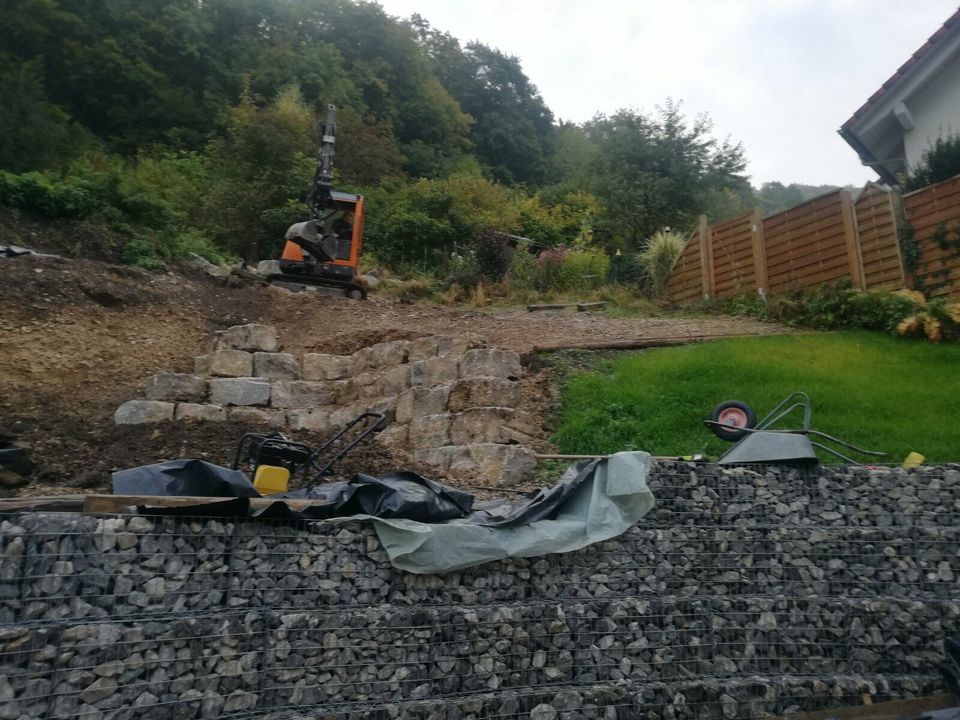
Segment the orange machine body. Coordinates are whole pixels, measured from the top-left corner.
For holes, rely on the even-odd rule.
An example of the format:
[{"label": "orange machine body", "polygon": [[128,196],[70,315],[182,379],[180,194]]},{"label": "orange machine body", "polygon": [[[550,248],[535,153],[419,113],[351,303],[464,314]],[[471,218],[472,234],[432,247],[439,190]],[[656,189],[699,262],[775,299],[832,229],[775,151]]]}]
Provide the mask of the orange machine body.
[{"label": "orange machine body", "polygon": [[[341,242],[341,251],[333,261],[324,264],[338,266],[345,269],[350,268],[355,276],[358,270],[359,259],[363,242],[364,216],[364,197],[355,194],[336,191],[331,191],[331,197],[335,203],[338,211],[353,212],[353,219],[352,234],[346,247]],[[304,262],[304,256],[301,247],[294,242],[286,241],[281,258],[282,261],[299,262]]]}]

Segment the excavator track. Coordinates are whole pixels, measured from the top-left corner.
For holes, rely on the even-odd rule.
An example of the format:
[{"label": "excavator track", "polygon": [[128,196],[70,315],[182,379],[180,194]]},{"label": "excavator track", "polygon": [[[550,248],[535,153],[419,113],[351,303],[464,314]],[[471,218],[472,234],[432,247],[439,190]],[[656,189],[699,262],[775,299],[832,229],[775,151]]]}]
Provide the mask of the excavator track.
[{"label": "excavator track", "polygon": [[265,277],[268,283],[294,290],[293,286],[312,287],[325,291],[334,290],[339,290],[339,293],[334,293],[350,299],[363,300],[367,299],[367,291],[363,286],[355,282],[339,280],[307,274],[292,274],[276,273]]}]

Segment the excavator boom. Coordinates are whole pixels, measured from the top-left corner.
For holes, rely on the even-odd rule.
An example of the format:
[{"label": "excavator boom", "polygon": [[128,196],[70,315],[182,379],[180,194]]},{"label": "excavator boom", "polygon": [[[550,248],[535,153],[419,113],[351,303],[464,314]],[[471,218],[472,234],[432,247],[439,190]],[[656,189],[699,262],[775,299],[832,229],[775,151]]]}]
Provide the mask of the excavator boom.
[{"label": "excavator boom", "polygon": [[322,219],[323,215],[331,200],[332,177],[335,139],[336,135],[335,106],[329,103],[326,107],[326,112],[313,187],[309,201],[312,220]]}]

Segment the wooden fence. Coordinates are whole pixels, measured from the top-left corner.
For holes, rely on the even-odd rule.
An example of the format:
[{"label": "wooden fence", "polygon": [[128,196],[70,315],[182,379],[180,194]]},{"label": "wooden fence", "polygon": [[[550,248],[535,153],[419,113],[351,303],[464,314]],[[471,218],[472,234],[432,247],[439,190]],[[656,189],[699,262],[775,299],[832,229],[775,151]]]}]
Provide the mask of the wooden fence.
[{"label": "wooden fence", "polygon": [[913,230],[913,240],[908,243],[898,233],[901,198],[894,190],[869,182],[854,203],[848,190],[833,191],[776,214],[764,218],[756,211],[710,225],[702,216],[673,269],[668,284],[669,299],[682,305],[706,298],[726,298],[740,295],[781,293],[848,278],[854,287],[869,290],[887,290],[916,286],[931,295],[960,295],[960,175],[950,180],[909,194],[902,198],[903,215]]},{"label": "wooden fence", "polygon": [[947,295],[960,298],[960,175],[952,179],[905,195],[903,199],[904,214],[912,229],[913,237],[905,246],[905,254],[909,253],[907,246],[912,246],[915,266],[912,273],[915,285],[931,296]]}]

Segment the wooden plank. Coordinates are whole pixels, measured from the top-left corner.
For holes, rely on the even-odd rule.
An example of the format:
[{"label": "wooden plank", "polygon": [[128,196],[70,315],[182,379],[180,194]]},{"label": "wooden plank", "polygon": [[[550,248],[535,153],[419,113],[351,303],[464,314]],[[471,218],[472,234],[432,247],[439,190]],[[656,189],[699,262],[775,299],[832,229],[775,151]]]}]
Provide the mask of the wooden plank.
[{"label": "wooden plank", "polygon": [[756,337],[764,335],[763,333],[734,333],[730,334],[715,334],[680,336],[667,336],[655,338],[639,338],[630,340],[608,341],[594,341],[588,340],[565,343],[558,343],[534,346],[534,352],[549,352],[553,351],[586,349],[599,350],[624,350],[643,349],[688,344],[706,341],[740,337]]},{"label": "wooden plank", "polygon": [[700,265],[699,248],[699,231],[694,231],[688,239],[686,246],[675,264],[668,282],[668,297],[674,302],[682,303],[695,301],[700,299],[702,291],[702,269]]},{"label": "wooden plank", "polygon": [[771,280],[771,286],[772,290],[777,291],[789,287],[813,287],[820,284],[848,277],[846,270],[843,268],[819,272],[808,271],[802,274],[787,276],[783,276],[783,278]]},{"label": "wooden plank", "polygon": [[779,257],[768,259],[767,275],[772,279],[776,276],[786,273],[801,273],[811,266],[817,266],[847,268],[847,249],[839,245],[826,252],[819,253],[812,248],[791,257]]},{"label": "wooden plank", "polygon": [[577,305],[577,303],[556,303],[554,304],[541,304],[527,305],[527,311],[532,312],[546,310],[562,310],[568,307],[572,307]]},{"label": "wooden plank", "polygon": [[789,259],[772,265],[768,270],[771,280],[786,275],[799,277],[815,269],[824,270],[834,270],[848,275],[848,266],[845,248],[840,255],[818,256],[814,252],[802,257]]},{"label": "wooden plank", "polygon": [[596,301],[594,302],[584,302],[576,304],[576,308],[578,312],[602,309],[606,308],[608,303],[605,301]]},{"label": "wooden plank", "polygon": [[844,274],[848,274],[849,267],[846,249],[840,246],[830,254],[820,255],[810,252],[797,257],[778,260],[768,267],[768,271],[771,281],[784,275],[802,276],[813,268],[836,270]]},{"label": "wooden plank", "polygon": [[63,495],[60,496],[0,498],[0,513],[29,512],[82,512],[85,495]]},{"label": "wooden plank", "polygon": [[805,225],[790,232],[782,234],[773,238],[773,242],[767,242],[768,254],[781,250],[785,251],[800,246],[822,242],[824,238],[843,237],[845,231],[842,218],[838,217],[836,222]]},{"label": "wooden plank", "polygon": [[847,249],[842,235],[837,235],[827,238],[823,238],[820,242],[800,244],[792,248],[790,252],[785,253],[767,254],[767,261],[768,271],[779,265],[789,261],[808,261],[812,255],[825,259],[830,259],[840,257],[846,263]]},{"label": "wooden plank", "polygon": [[[155,508],[178,508],[205,505],[214,505],[237,500],[238,498],[191,496],[178,496],[174,497],[160,496],[89,495],[84,498],[83,511],[89,513],[108,513],[123,512],[134,507]],[[292,499],[248,498],[252,510],[262,510],[277,502],[282,502],[293,510],[300,510],[323,503],[316,500]]]},{"label": "wooden plank", "polygon": [[840,221],[840,205],[839,203],[831,207],[824,208],[816,213],[816,215],[798,216],[782,223],[768,224],[765,219],[764,226],[768,232],[775,233],[781,233],[800,230],[806,227],[831,225]]}]

